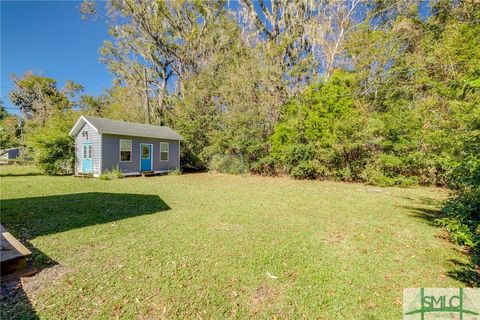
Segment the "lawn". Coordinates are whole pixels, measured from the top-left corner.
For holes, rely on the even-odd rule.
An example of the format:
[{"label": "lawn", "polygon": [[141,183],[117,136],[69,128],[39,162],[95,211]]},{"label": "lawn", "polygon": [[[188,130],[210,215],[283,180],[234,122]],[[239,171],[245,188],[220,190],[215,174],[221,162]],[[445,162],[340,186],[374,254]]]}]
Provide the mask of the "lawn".
[{"label": "lawn", "polygon": [[455,277],[456,264],[467,259],[460,250],[449,243],[432,221],[440,202],[447,194],[445,190],[434,188],[379,188],[366,185],[259,177],[204,174],[123,179],[106,181],[70,177],[24,176],[9,176],[3,167],[1,182],[1,223],[35,252],[31,264],[46,268],[35,277],[21,279],[25,305],[2,302],[2,318],[28,316],[50,319],[124,318],[129,319],[185,318],[219,319],[228,318],[265,318],[386,319],[401,318],[402,289],[410,287],[451,287],[464,286]]}]

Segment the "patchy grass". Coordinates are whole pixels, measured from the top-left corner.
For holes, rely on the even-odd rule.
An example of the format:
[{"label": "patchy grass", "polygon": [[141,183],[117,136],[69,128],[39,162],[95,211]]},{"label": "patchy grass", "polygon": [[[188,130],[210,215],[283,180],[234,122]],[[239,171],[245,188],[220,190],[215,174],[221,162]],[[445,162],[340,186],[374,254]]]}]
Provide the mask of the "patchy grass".
[{"label": "patchy grass", "polygon": [[448,275],[457,262],[466,260],[460,250],[442,238],[441,231],[432,224],[439,202],[447,196],[444,190],[432,188],[375,188],[359,184],[293,180],[286,178],[243,177],[226,175],[188,174],[145,178],[131,178],[106,181],[68,177],[24,176],[2,178],[2,222],[12,234],[23,240],[34,252],[33,263],[47,268],[35,277],[22,279],[25,304],[3,304],[2,318],[36,315],[41,318],[101,319],[122,318],[267,318],[388,319],[401,318],[402,289],[406,287],[457,287],[463,284]]}]

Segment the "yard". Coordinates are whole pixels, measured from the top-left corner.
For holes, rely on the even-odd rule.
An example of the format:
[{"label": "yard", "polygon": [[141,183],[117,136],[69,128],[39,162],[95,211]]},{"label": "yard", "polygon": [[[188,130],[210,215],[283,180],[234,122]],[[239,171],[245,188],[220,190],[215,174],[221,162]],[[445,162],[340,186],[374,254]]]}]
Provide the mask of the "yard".
[{"label": "yard", "polygon": [[208,174],[192,174],[146,178],[131,178],[107,181],[69,177],[51,177],[39,175],[37,171],[21,172],[1,167],[1,222],[14,235],[34,251],[33,264],[45,268],[36,276],[22,279],[19,289],[23,295],[23,304],[2,300],[1,317],[36,317],[48,319],[124,318],[128,319],[177,318],[202,318],[211,319],[255,317],[260,318],[392,319],[401,317],[402,289],[410,287],[461,287],[456,270],[466,258],[458,247],[451,245],[433,222],[440,201],[446,197],[446,191],[434,188],[380,188],[357,184],[311,181],[297,181],[287,178],[246,177]]}]

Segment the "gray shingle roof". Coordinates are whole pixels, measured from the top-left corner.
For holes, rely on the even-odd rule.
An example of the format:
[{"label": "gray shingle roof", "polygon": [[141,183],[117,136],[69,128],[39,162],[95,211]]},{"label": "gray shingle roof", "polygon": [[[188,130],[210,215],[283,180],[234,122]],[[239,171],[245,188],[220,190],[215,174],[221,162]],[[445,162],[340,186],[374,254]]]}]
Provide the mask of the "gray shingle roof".
[{"label": "gray shingle roof", "polygon": [[[157,138],[176,140],[183,140],[182,136],[177,133],[170,128],[165,126],[159,126],[136,123],[108,119],[89,116],[84,116],[82,117],[98,130],[98,132],[103,133],[132,136],[142,137]],[[74,128],[71,133],[76,129]],[[78,132],[74,132],[75,135]]]}]

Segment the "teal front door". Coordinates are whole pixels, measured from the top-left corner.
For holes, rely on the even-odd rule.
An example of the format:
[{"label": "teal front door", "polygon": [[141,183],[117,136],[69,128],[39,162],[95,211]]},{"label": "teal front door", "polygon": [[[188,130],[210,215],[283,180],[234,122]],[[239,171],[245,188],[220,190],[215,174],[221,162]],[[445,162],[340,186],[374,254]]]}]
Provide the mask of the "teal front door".
[{"label": "teal front door", "polygon": [[141,157],[140,161],[141,163],[140,168],[141,166],[140,171],[152,171],[152,145],[150,144],[140,144],[140,153]]},{"label": "teal front door", "polygon": [[85,142],[83,145],[83,153],[82,168],[82,172],[85,173],[92,173],[93,171],[92,149],[92,143],[90,142]]}]

